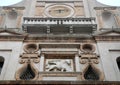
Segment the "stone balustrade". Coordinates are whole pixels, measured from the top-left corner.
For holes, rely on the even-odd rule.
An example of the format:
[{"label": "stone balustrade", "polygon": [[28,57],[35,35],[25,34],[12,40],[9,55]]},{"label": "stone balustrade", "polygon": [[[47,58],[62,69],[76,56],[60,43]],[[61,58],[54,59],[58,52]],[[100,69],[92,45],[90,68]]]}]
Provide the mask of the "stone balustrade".
[{"label": "stone balustrade", "polygon": [[95,19],[96,18],[36,18],[24,17],[24,24],[23,22],[24,26],[26,24],[33,24],[46,25],[87,25],[85,24],[91,25],[92,23],[92,25],[96,24]]},{"label": "stone balustrade", "polygon": [[29,17],[24,17],[23,26],[23,30],[29,33],[36,33],[34,34],[39,33],[50,33],[48,34],[53,33],[53,34],[55,33],[59,34],[60,32],[60,34],[69,33],[89,33],[87,34],[91,33],[90,34],[97,29],[97,25],[95,21],[95,18],[45,18]]}]

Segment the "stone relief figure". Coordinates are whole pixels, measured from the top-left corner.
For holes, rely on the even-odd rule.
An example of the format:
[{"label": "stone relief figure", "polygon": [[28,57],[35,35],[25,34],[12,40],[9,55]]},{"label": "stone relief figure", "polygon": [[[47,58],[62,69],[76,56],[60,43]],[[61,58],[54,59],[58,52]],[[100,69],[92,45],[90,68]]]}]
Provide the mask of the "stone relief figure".
[{"label": "stone relief figure", "polygon": [[71,64],[71,60],[50,60],[52,61],[48,61],[46,64],[46,71],[51,71],[58,72],[56,71],[61,72],[71,72],[72,70]]}]

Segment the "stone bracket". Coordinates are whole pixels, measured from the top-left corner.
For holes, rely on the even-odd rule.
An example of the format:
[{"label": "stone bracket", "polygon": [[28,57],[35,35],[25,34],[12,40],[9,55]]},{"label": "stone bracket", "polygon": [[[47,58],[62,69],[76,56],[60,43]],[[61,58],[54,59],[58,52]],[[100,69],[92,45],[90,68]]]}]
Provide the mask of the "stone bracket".
[{"label": "stone bracket", "polygon": [[98,59],[98,55],[94,53],[92,54],[82,54],[80,60],[81,65],[82,64],[91,63],[98,64],[99,63]]}]

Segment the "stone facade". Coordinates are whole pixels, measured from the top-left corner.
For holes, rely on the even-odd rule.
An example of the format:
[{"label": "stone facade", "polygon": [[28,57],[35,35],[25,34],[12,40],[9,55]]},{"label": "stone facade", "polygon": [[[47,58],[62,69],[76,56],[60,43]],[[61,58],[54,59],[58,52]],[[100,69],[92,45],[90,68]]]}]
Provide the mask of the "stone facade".
[{"label": "stone facade", "polygon": [[[73,80],[73,84],[89,84],[87,83],[93,84],[90,82],[95,81],[99,83],[97,84],[101,84],[100,81],[110,81],[114,81],[114,83],[120,83],[120,24],[120,8],[118,7],[107,6],[100,3],[95,0],[30,0],[32,1],[27,0],[23,0],[23,1],[17,4],[10,6],[5,6],[0,8],[0,80],[10,81],[15,81],[19,83],[17,80],[22,81],[27,84],[29,82],[26,80],[37,81],[36,84],[41,83],[45,84],[45,81],[49,81],[48,84],[54,83],[59,85],[61,80],[67,83],[60,83],[62,84],[70,84]],[[108,85],[111,83],[108,82]],[[12,82],[10,83],[16,83]]]}]

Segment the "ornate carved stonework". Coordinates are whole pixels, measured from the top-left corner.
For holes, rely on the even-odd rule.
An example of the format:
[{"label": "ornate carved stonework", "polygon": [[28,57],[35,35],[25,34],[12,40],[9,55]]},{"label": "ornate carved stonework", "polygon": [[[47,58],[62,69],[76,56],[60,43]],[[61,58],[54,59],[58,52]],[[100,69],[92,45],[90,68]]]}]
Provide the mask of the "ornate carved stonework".
[{"label": "ornate carved stonework", "polygon": [[88,63],[86,62],[91,62],[95,64],[98,64],[99,63],[98,58],[98,57],[95,53],[91,54],[83,54],[85,53],[81,54],[81,56],[80,63],[83,64]]},{"label": "ornate carved stonework", "polygon": [[80,54],[81,58],[80,56],[80,63],[83,64],[83,67],[81,79],[84,80],[104,80],[104,76],[103,72],[100,71],[99,67],[95,66],[98,64],[99,64],[99,58],[97,54],[95,52],[94,54],[95,48],[95,46],[91,44],[83,44],[81,47],[81,51],[84,52]]},{"label": "ornate carved stonework", "polygon": [[19,69],[17,70],[19,71],[17,71],[15,76],[17,80],[36,80],[38,77],[38,71],[34,65],[34,63],[38,63],[40,61],[39,56],[40,54],[36,51],[38,51],[38,47],[37,44],[35,44],[31,43],[33,44],[28,44],[24,46],[24,51],[27,53],[23,53],[20,58],[21,58],[19,62],[24,65]]},{"label": "ornate carved stonework", "polygon": [[68,59],[47,59],[46,61],[46,65],[45,70],[47,71],[60,72],[72,72],[73,70],[73,65],[72,60]]}]

